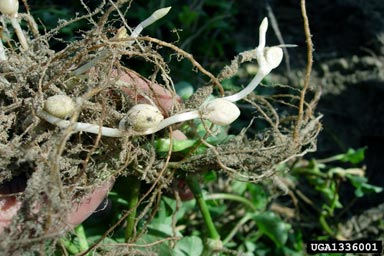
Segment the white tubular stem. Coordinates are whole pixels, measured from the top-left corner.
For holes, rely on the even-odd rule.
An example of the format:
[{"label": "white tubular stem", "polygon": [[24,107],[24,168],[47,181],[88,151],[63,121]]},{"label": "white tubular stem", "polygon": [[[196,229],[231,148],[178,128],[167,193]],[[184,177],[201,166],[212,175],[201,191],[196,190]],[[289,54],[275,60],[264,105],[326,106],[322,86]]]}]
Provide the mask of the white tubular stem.
[{"label": "white tubular stem", "polygon": [[[162,8],[156,11],[149,17],[139,24],[134,30],[130,36],[134,38],[138,37],[142,30],[163,17],[168,13],[171,8],[172,7],[165,7],[167,8]],[[72,74],[76,76],[84,73],[90,69],[98,63],[98,62],[106,57],[108,53],[108,50],[104,49],[93,59],[87,63],[72,72]],[[127,45],[128,46],[132,45],[134,41],[129,41]]]},{"label": "white tubular stem", "polygon": [[100,60],[105,58],[107,56],[108,50],[104,49],[97,55],[97,56],[85,64],[78,68],[72,72],[72,75],[77,76],[82,74],[86,72],[96,65]]},{"label": "white tubular stem", "polygon": [[29,47],[25,36],[20,26],[20,25],[17,20],[16,17],[11,17],[11,23],[15,31],[21,45],[24,50],[28,50]]},{"label": "white tubular stem", "polygon": [[242,90],[234,95],[229,96],[222,98],[229,101],[234,102],[246,97],[250,93],[259,85],[264,78],[266,76],[275,68],[281,63],[283,56],[283,50],[279,47],[271,47],[267,48],[265,47],[266,39],[266,34],[268,26],[268,22],[267,18],[264,18],[260,26],[259,31],[259,45],[256,49],[256,57],[259,67],[259,69],[257,73],[250,83]]},{"label": "white tubular stem", "polygon": [[245,97],[250,93],[257,87],[267,74],[261,73],[263,72],[258,72],[254,78],[251,81],[244,89],[239,92],[229,96],[225,97],[222,98],[232,102],[235,102]]},{"label": "white tubular stem", "polygon": [[43,110],[41,110],[37,112],[38,116],[43,119],[50,123],[63,129],[73,126],[73,130],[77,132],[87,132],[95,134],[99,134],[99,132],[102,136],[111,137],[121,137],[123,136],[123,132],[118,129],[114,128],[105,127],[94,124],[78,122],[73,123],[67,120],[64,120],[53,116]]},{"label": "white tubular stem", "polygon": [[5,49],[2,42],[1,37],[0,40],[0,61],[2,61],[7,60],[7,56],[5,52]]},{"label": "white tubular stem", "polygon": [[200,118],[200,114],[198,110],[193,110],[191,111],[182,113],[174,115],[163,120],[155,127],[150,129],[148,129],[142,132],[137,132],[137,135],[146,135],[155,133],[173,124],[182,122],[195,119]]},{"label": "white tubular stem", "polygon": [[[131,35],[131,37],[136,38],[140,34],[142,30],[155,22],[163,17],[170,11],[171,7],[165,7],[167,8],[162,8],[157,10],[150,16],[139,24],[134,30]],[[134,42],[130,42],[131,45]]]},{"label": "white tubular stem", "polygon": [[256,56],[259,66],[259,70],[258,72],[252,80],[244,89],[237,93],[233,95],[225,97],[223,98],[231,102],[235,102],[243,98],[254,90],[257,86],[262,80],[271,70],[265,67],[267,67],[268,66],[264,57],[264,52],[266,41],[266,34],[268,26],[268,19],[264,18],[259,28],[259,45],[256,49]]},{"label": "white tubular stem", "polygon": [[258,48],[263,48],[265,47],[266,39],[266,34],[268,27],[268,19],[265,17],[262,21],[259,28],[259,44]]}]

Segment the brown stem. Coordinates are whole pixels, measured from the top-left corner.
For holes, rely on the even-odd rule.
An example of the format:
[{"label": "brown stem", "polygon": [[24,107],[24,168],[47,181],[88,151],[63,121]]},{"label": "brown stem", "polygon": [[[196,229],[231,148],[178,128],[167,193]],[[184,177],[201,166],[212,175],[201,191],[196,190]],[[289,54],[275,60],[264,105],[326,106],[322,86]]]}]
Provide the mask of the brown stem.
[{"label": "brown stem", "polygon": [[310,79],[310,75],[312,70],[313,58],[312,51],[313,53],[313,43],[311,39],[311,35],[309,25],[308,16],[307,16],[305,4],[305,0],[301,0],[301,11],[303,19],[304,25],[304,30],[306,39],[307,49],[307,64],[306,68],[304,84],[302,90],[301,90],[299,106],[297,121],[294,131],[293,137],[296,140],[300,137],[298,136],[302,123],[304,112],[305,95],[307,90],[309,86]]}]

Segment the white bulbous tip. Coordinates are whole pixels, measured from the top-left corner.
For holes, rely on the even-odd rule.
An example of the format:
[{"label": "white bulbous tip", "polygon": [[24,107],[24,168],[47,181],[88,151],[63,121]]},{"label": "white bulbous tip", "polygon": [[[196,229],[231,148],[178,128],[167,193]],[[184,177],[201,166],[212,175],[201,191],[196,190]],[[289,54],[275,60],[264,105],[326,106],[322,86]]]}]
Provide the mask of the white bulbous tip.
[{"label": "white bulbous tip", "polygon": [[68,117],[72,115],[75,109],[75,103],[72,99],[72,98],[66,95],[53,95],[55,96],[48,97],[46,101],[45,100],[44,110],[48,113],[56,117],[60,118],[64,118]]},{"label": "white bulbous tip", "polygon": [[119,125],[119,129],[126,129],[128,124],[134,131],[144,131],[148,129],[151,129],[157,126],[164,118],[160,110],[156,107],[152,105],[146,104],[137,104],[130,109],[127,113],[126,117],[121,121]]},{"label": "white bulbous tip", "polygon": [[239,117],[240,113],[239,109],[235,104],[228,100],[222,98],[218,98],[207,102],[202,105],[199,110],[202,118],[207,119],[213,123],[219,125],[228,125],[235,121]]},{"label": "white bulbous tip", "polygon": [[9,15],[13,17],[16,17],[18,12],[19,4],[18,0],[0,0],[0,12],[2,12],[4,14]]},{"label": "white bulbous tip", "polygon": [[262,21],[259,28],[259,44],[258,49],[262,52],[265,46],[266,42],[266,34],[268,27],[268,19],[265,17]]},{"label": "white bulbous tip", "polygon": [[265,33],[267,31],[268,25],[268,19],[266,16],[262,21],[259,28],[259,31],[261,31]]},{"label": "white bulbous tip", "polygon": [[266,48],[265,57],[267,62],[271,70],[279,66],[283,58],[283,50],[279,47],[275,46],[267,49]]},{"label": "white bulbous tip", "polygon": [[162,8],[155,11],[152,15],[152,16],[156,18],[156,20],[160,19],[166,15],[167,15],[171,8],[172,7],[164,7],[166,8]]}]

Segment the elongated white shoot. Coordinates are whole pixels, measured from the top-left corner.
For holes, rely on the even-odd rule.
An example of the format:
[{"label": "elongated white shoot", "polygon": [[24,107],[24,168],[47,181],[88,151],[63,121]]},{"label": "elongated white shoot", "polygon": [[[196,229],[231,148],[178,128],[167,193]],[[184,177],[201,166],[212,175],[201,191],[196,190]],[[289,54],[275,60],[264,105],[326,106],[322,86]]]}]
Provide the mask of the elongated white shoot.
[{"label": "elongated white shoot", "polygon": [[121,130],[113,128],[105,127],[94,124],[78,122],[73,123],[67,120],[64,120],[60,118],[54,116],[50,114],[43,110],[37,111],[37,115],[41,118],[54,125],[63,129],[67,128],[71,126],[73,127],[73,131],[78,132],[87,132],[95,134],[99,134],[99,132],[102,136],[111,137],[122,137],[124,133]]},{"label": "elongated white shoot", "polygon": [[131,34],[131,37],[138,37],[138,36],[142,31],[145,28],[152,24],[166,15],[167,15],[171,8],[172,7],[166,7],[157,10],[150,16],[139,24],[134,30]]},{"label": "elongated white shoot", "polygon": [[[130,35],[132,38],[136,38],[140,34],[142,30],[163,17],[170,11],[171,7],[165,7],[167,8],[162,8],[157,10],[149,17],[140,23],[134,30]],[[79,75],[84,73],[90,69],[94,66],[100,61],[107,57],[108,55],[108,51],[107,49],[103,49],[95,58],[80,67],[72,72],[73,75]],[[128,41],[127,46],[133,45],[133,41]]]},{"label": "elongated white shoot", "polygon": [[0,61],[4,61],[7,60],[7,57],[4,46],[0,37]]},{"label": "elongated white shoot", "polygon": [[275,68],[281,63],[283,56],[283,51],[280,47],[276,46],[272,47],[265,47],[266,41],[266,34],[268,26],[268,22],[267,18],[264,18],[259,28],[259,45],[256,49],[256,58],[259,65],[259,69],[256,75],[251,81],[244,89],[237,93],[223,98],[225,99],[234,102],[244,98],[256,88],[264,78],[266,76]]}]

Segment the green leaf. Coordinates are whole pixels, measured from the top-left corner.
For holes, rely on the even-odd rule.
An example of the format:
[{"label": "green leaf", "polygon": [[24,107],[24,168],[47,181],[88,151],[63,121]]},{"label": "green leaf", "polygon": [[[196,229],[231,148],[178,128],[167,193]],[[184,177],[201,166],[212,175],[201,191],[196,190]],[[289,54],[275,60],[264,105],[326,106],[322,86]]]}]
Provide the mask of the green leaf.
[{"label": "green leaf", "polygon": [[264,187],[258,184],[248,183],[247,186],[247,190],[250,194],[250,199],[253,203],[256,209],[265,209],[265,208],[268,203],[268,195]]},{"label": "green leaf", "polygon": [[188,237],[184,237],[176,243],[176,245],[172,253],[172,256],[198,256],[202,254],[203,250],[203,243],[200,237],[195,236],[192,236]]},{"label": "green leaf", "polygon": [[247,188],[247,184],[249,183],[245,182],[236,180],[233,180],[231,185],[232,189],[235,193],[239,195],[243,195]]},{"label": "green leaf", "polygon": [[204,180],[204,181],[208,183],[209,182],[216,181],[217,179],[217,175],[215,171],[209,171],[203,174]]},{"label": "green leaf", "polygon": [[354,187],[355,187],[355,194],[357,197],[361,197],[365,195],[365,194],[374,193],[379,193],[383,191],[383,189],[384,188],[373,185],[367,183],[367,181],[368,181],[366,177],[359,176],[347,174],[346,176]]},{"label": "green leaf", "polygon": [[[138,245],[143,245],[143,247],[136,247],[139,249],[143,251],[148,253],[148,248],[144,246],[147,245],[151,243],[155,243],[164,238],[166,237],[160,237],[156,235],[148,234],[144,234],[144,235],[140,237],[138,241],[135,243]],[[153,246],[150,247],[150,250],[156,252],[158,256],[159,255],[166,256],[171,256],[172,254],[172,250],[168,244],[168,243],[165,239],[163,243],[158,243]]]},{"label": "green leaf", "polygon": [[[172,152],[178,152],[184,150],[193,146],[197,141],[197,140],[188,139],[184,140],[177,140],[173,139],[172,142]],[[157,152],[168,152],[170,147],[170,141],[172,141],[168,138],[162,138],[155,141],[154,144]]]},{"label": "green leaf", "polygon": [[366,147],[355,150],[353,149],[348,149],[348,151],[344,154],[340,155],[340,161],[345,162],[349,162],[353,164],[355,164],[359,163],[364,160]]},{"label": "green leaf", "polygon": [[285,244],[288,238],[288,232],[290,228],[290,225],[282,221],[277,215],[272,212],[264,212],[264,213],[254,216],[254,219],[259,229],[259,231],[269,237],[276,245],[276,246],[281,247]]}]

